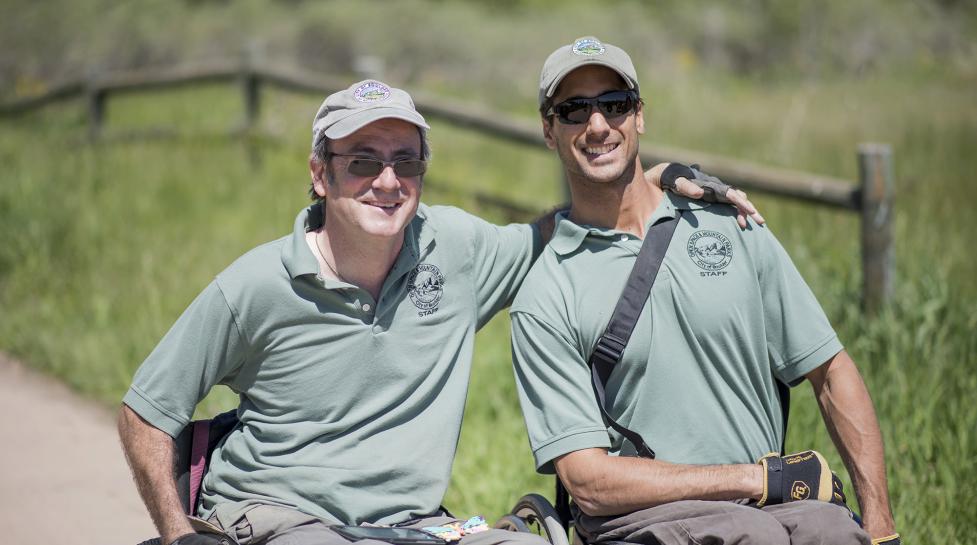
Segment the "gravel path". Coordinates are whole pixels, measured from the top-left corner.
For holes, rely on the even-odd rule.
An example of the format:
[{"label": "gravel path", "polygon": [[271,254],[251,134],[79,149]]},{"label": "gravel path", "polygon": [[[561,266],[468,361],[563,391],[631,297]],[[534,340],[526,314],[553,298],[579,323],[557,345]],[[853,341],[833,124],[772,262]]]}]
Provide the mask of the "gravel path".
[{"label": "gravel path", "polygon": [[80,397],[58,382],[31,370],[0,353],[0,435],[3,445],[0,451],[0,542],[16,545],[52,544],[101,545],[133,545],[156,535],[149,517],[137,495],[117,439],[113,412]]}]

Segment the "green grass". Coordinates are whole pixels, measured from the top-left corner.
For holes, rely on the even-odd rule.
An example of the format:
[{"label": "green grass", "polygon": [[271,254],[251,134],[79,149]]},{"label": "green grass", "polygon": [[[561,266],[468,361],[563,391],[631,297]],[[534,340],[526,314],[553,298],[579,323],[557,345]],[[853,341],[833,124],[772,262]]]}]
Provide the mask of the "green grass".
[{"label": "green grass", "polygon": [[[970,91],[976,82],[942,76],[934,80],[895,77],[831,82],[761,83],[717,77],[650,82],[643,91],[649,97],[648,140],[855,179],[855,144],[871,139],[893,144],[897,179],[896,251],[898,280],[892,305],[872,320],[857,309],[860,290],[858,220],[853,214],[754,195],[763,212],[819,298],[866,378],[875,400],[886,440],[894,512],[908,543],[972,543],[977,501],[973,478],[977,453],[977,373],[977,290],[971,246],[977,223],[973,209],[977,107]],[[136,367],[190,301],[217,272],[250,247],[289,232],[295,211],[306,203],[308,120],[319,99],[271,92],[262,112],[260,136],[229,138],[225,134],[238,126],[240,98],[233,87],[208,86],[173,92],[123,96],[110,102],[106,139],[89,144],[82,104],[68,103],[16,120],[0,120],[0,348],[63,380],[82,393],[111,406],[119,401]],[[535,476],[510,370],[507,317],[499,316],[479,334],[469,404],[447,506],[458,513],[497,517],[527,491],[551,492],[552,480]],[[505,196],[532,208],[545,209],[561,199],[558,164],[550,153],[485,139],[438,122],[432,131],[434,158],[425,193],[426,202],[456,204],[500,222],[498,211],[478,207],[472,191]],[[806,386],[794,396],[789,445],[823,450],[835,466],[841,467]],[[212,413],[234,402],[225,391],[209,397],[199,412]]]}]

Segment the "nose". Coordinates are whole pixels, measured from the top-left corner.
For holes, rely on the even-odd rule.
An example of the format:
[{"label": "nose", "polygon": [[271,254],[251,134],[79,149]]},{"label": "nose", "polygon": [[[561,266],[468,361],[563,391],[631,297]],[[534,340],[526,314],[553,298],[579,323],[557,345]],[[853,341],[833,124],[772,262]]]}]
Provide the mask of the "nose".
[{"label": "nose", "polygon": [[597,108],[594,108],[589,117],[587,127],[587,135],[599,138],[605,137],[610,130],[610,126],[605,117]]},{"label": "nose", "polygon": [[389,192],[399,190],[400,186],[400,181],[394,171],[392,164],[386,164],[374,180],[372,185],[376,189]]}]

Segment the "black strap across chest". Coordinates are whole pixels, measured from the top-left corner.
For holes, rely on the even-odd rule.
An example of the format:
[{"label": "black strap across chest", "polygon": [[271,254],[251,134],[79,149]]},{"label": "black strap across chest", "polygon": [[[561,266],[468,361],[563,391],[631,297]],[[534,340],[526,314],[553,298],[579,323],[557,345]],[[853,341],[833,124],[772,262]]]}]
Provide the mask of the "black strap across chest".
[{"label": "black strap across chest", "polygon": [[[604,421],[634,445],[640,457],[655,458],[655,453],[638,433],[616,422],[606,411],[605,385],[614,367],[620,360],[648,298],[675,230],[679,222],[677,217],[662,217],[649,228],[623,291],[603,334],[598,340],[588,361],[591,371],[592,384]],[[568,528],[572,518],[569,493],[558,476],[556,482],[555,508],[564,528]]]},{"label": "black strap across chest", "polygon": [[592,382],[601,412],[606,423],[634,445],[639,456],[652,458],[656,455],[640,435],[615,421],[607,412],[606,403],[605,385],[614,367],[620,360],[648,298],[675,230],[679,222],[677,216],[661,218],[649,228],[623,291],[604,332],[598,340],[589,359]]}]

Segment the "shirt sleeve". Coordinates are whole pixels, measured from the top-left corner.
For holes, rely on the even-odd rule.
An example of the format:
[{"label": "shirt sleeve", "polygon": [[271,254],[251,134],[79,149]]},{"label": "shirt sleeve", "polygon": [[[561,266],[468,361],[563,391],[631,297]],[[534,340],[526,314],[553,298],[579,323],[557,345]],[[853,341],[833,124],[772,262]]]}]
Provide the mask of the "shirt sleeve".
[{"label": "shirt sleeve", "polygon": [[567,453],[588,448],[610,448],[610,440],[591,386],[589,368],[574,345],[554,327],[532,314],[514,310],[511,314],[513,363],[519,397],[537,469],[541,473],[554,473],[552,460]]},{"label": "shirt sleeve", "polygon": [[758,274],[763,306],[763,316],[767,342],[767,350],[774,375],[781,381],[793,386],[801,382],[805,375],[826,362],[843,349],[842,345],[816,298],[779,242],[766,227],[761,227],[761,244],[758,254],[759,269]]},{"label": "shirt sleeve", "polygon": [[498,311],[510,305],[517,291],[542,249],[541,237],[537,226],[525,224],[495,225],[471,215],[473,226],[473,267],[476,296],[477,318],[477,327],[481,327],[491,319]]},{"label": "shirt sleeve", "polygon": [[174,437],[189,423],[198,402],[203,399],[214,385],[221,382],[238,368],[245,359],[246,345],[231,311],[215,280],[193,301],[136,372],[131,386],[122,401],[152,425]]}]

